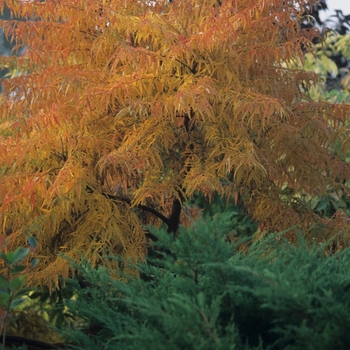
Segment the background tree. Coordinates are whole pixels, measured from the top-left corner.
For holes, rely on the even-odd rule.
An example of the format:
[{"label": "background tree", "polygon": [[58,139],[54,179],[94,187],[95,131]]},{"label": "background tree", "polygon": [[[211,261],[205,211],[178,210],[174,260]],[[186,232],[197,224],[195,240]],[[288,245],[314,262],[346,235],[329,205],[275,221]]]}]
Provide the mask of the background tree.
[{"label": "background tree", "polygon": [[209,198],[216,192],[230,196],[265,229],[280,230],[297,225],[306,230],[319,224],[316,239],[337,232],[347,235],[346,220],[341,214],[326,222],[309,208],[301,199],[303,194],[322,195],[330,187],[348,191],[349,167],[345,160],[348,151],[349,133],[346,123],[350,107],[312,100],[306,92],[318,81],[315,73],[288,68],[285,63],[298,59],[303,60],[304,50],[312,50],[312,39],[320,33],[313,29],[302,29],[299,24],[305,9],[304,0],[291,3],[280,0],[270,2],[193,0],[148,4],[143,2],[75,0],[60,2],[12,2],[6,3],[15,17],[32,19],[4,21],[5,33],[15,38],[16,44],[26,48],[16,64],[26,73],[5,82],[4,101],[0,108],[2,127],[7,133],[0,138],[0,202],[2,230],[13,245],[20,244],[28,234],[37,238],[40,261],[37,272],[31,276],[34,284],[57,283],[59,275],[68,276],[68,262],[57,254],[64,253],[71,258],[79,258],[80,251],[92,265],[114,264],[102,256],[114,253],[133,260],[145,255],[145,224],[164,222],[170,233],[176,234],[184,201],[198,191]]},{"label": "background tree", "polygon": [[[310,97],[316,101],[321,99],[333,103],[348,103],[350,98],[349,91],[349,84],[350,80],[349,69],[350,68],[349,35],[350,15],[343,14],[342,10],[336,10],[334,15],[322,21],[319,13],[328,7],[325,0],[312,7],[312,20],[305,18],[301,23],[302,28],[318,28],[323,31],[328,27],[330,28],[325,41],[319,42],[318,38],[314,39],[315,47],[315,52],[305,54],[305,62],[301,62],[296,66],[300,69],[304,68],[315,73],[320,77],[319,82],[309,89]],[[313,195],[304,195],[303,200],[319,215],[327,220],[342,212],[349,216],[350,214],[350,200],[347,192],[329,187],[326,193],[321,196]],[[349,154],[344,158],[349,162]],[[337,152],[335,147],[332,152]]]},{"label": "background tree", "polygon": [[[21,55],[23,48],[16,52],[13,51],[13,43],[11,43],[11,38],[7,39],[2,29],[0,29],[0,56],[2,70],[1,68],[0,73],[0,79],[5,79],[10,77],[11,75],[20,74],[20,72],[17,72],[16,59],[11,59],[6,57],[11,56]],[[4,20],[11,20],[11,14],[8,8],[6,6],[2,8],[2,12],[0,18]],[[2,92],[2,86],[0,86],[0,92]]]},{"label": "background tree", "polygon": [[314,6],[311,14],[315,20],[310,22],[304,21],[301,25],[308,28],[316,26],[320,28],[329,27],[331,30],[326,39],[322,44],[318,43],[315,49],[317,55],[306,54],[305,61],[306,59],[305,68],[311,70],[317,73],[322,79],[319,84],[314,87],[310,90],[311,98],[316,99],[321,98],[334,103],[349,103],[349,77],[350,59],[349,44],[350,14],[345,14],[340,10],[336,10],[334,14],[324,21],[321,21],[319,12],[327,8],[326,2],[322,1],[316,7]]}]

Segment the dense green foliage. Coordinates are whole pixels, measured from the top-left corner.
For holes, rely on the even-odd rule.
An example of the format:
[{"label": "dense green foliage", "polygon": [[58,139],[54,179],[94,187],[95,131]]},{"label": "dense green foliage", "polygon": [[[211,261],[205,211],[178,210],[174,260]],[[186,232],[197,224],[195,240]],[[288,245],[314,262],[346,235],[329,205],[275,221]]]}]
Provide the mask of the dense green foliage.
[{"label": "dense green foliage", "polygon": [[192,208],[196,206],[203,216],[207,217],[214,219],[219,215],[228,210],[231,214],[231,219],[230,217],[232,227],[234,227],[234,233],[239,237],[250,237],[257,231],[258,227],[258,223],[254,222],[250,216],[245,212],[241,205],[235,205],[233,199],[230,197],[221,196],[216,192],[210,200],[206,199],[204,195],[200,193],[197,193],[192,200],[187,203],[186,207]]},{"label": "dense green foliage", "polygon": [[161,258],[157,259],[152,258],[137,267],[142,279],[126,274],[111,277],[111,272],[103,268],[93,269],[87,264],[76,266],[84,280],[68,280],[68,287],[75,289],[78,297],[64,302],[74,316],[81,320],[74,328],[62,331],[76,344],[75,349],[138,349],[152,350],[203,349],[348,349],[350,345],[350,309],[349,248],[338,254],[325,257],[322,248],[308,247],[301,238],[297,247],[292,245],[277,236],[251,246],[248,252],[242,252],[239,244],[232,239],[232,215],[227,212],[216,216],[214,220],[200,220],[190,229],[183,229],[175,241],[164,231],[151,231],[160,237],[156,248]]}]

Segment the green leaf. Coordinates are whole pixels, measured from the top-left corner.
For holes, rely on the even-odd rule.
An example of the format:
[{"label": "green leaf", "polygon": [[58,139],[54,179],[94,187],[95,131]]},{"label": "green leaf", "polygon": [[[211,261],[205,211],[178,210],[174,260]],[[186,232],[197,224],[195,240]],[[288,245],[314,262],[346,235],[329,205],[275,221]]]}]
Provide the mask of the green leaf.
[{"label": "green leaf", "polygon": [[336,90],[334,89],[328,92],[328,97],[330,98],[338,95],[339,94],[339,90]]},{"label": "green leaf", "polygon": [[0,252],[0,259],[4,260],[5,263],[8,264],[8,255],[6,253]]},{"label": "green leaf", "polygon": [[310,202],[310,206],[312,210],[316,210],[315,209],[319,203],[319,200],[316,198],[312,198]]},{"label": "green leaf", "polygon": [[24,283],[24,276],[20,276],[18,277],[13,279],[9,281],[9,286],[12,291],[15,291],[22,287],[22,286]]},{"label": "green leaf", "polygon": [[26,266],[20,265],[16,265],[12,267],[11,266],[10,272],[12,275],[17,274],[23,272],[26,268]]},{"label": "green leaf", "polygon": [[24,258],[25,256],[29,254],[30,250],[29,248],[24,248],[18,247],[15,251],[11,252],[9,252],[6,254],[1,252],[0,254],[0,258],[2,258],[8,265],[12,265],[18,262]]},{"label": "green leaf", "polygon": [[14,264],[20,261],[24,258],[30,253],[30,249],[28,248],[17,248],[15,252],[16,252],[14,259],[13,258],[12,264]]},{"label": "green leaf", "polygon": [[10,310],[12,310],[23,303],[28,299],[25,298],[18,298],[14,300],[13,300],[10,305]]},{"label": "green leaf", "polygon": [[29,298],[29,295],[28,294],[34,290],[30,288],[22,288],[20,289],[14,293],[14,297],[17,299],[21,297],[26,296],[26,298]]},{"label": "green leaf", "polygon": [[37,259],[33,259],[31,262],[31,267],[33,268],[38,264],[39,260]]},{"label": "green leaf", "polygon": [[341,199],[340,199],[337,204],[339,204],[337,205],[341,208],[347,208],[347,204],[345,200]]},{"label": "green leaf", "polygon": [[329,200],[327,199],[322,199],[318,204],[316,208],[317,211],[319,211],[323,210],[328,206],[329,202]]},{"label": "green leaf", "polygon": [[10,299],[10,293],[0,293],[0,306],[7,306]]},{"label": "green leaf", "polygon": [[0,287],[4,287],[7,288],[8,284],[8,280],[2,275],[0,275]]},{"label": "green leaf", "polygon": [[28,242],[29,246],[30,246],[35,249],[36,249],[37,245],[37,241],[35,237],[31,236],[29,237],[28,238]]},{"label": "green leaf", "polygon": [[21,249],[20,247],[15,250],[16,251],[5,253],[0,253],[0,258],[4,260],[8,266],[13,264],[16,257],[17,252]]},{"label": "green leaf", "polygon": [[4,287],[0,286],[0,294],[3,293],[8,293],[9,289],[8,287]]}]

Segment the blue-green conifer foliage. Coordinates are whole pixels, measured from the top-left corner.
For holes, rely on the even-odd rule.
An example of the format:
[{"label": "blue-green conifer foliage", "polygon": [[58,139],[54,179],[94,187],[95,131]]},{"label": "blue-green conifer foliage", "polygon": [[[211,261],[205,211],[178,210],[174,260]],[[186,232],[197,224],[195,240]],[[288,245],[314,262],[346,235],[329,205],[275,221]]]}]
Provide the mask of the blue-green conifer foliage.
[{"label": "blue-green conifer foliage", "polygon": [[139,264],[136,268],[140,277],[124,272],[109,271],[105,268],[94,269],[87,264],[76,265],[84,281],[69,281],[69,288],[75,288],[77,297],[65,302],[71,313],[83,321],[80,326],[62,331],[75,345],[74,349],[173,350],[300,349],[350,349],[350,276],[349,272],[350,250],[346,249],[338,254],[325,256],[323,247],[310,247],[301,238],[297,245],[290,244],[279,235],[250,245],[248,252],[239,250],[243,243],[232,240],[232,213],[225,212],[211,219],[199,220],[192,228],[182,229],[176,240],[165,231],[151,230],[160,239],[154,247],[157,256]]}]

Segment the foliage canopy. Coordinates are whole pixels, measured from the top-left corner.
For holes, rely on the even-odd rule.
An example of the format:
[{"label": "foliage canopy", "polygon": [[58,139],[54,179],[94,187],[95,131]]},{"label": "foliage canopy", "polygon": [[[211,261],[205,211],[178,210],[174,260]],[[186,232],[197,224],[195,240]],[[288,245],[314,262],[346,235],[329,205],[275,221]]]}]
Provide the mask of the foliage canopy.
[{"label": "foliage canopy", "polygon": [[349,147],[349,131],[346,123],[350,106],[313,101],[306,91],[317,82],[317,74],[287,67],[285,63],[298,58],[303,62],[303,50],[312,50],[312,38],[320,33],[316,30],[300,28],[299,22],[308,5],[305,1],[177,0],[171,3],[118,0],[75,0],[63,1],[6,1],[6,5],[19,20],[2,21],[6,34],[25,50],[21,57],[2,58],[2,64],[15,67],[21,74],[4,82],[4,93],[0,109],[0,207],[1,229],[13,245],[20,244],[26,235],[35,236],[38,242],[37,251],[41,261],[33,278],[35,284],[57,282],[57,275],[68,276],[69,265],[57,254],[62,252],[75,259],[81,250],[92,265],[109,264],[101,254],[117,254],[134,259],[145,255],[145,231],[142,225],[161,219],[168,227],[169,232],[177,232],[183,202],[198,190],[209,197],[215,192],[232,196],[265,229],[280,230],[297,224],[307,228],[319,223],[327,233],[337,231],[346,234],[346,219],[340,214],[324,223],[304,202],[302,194],[321,195],[331,187],[345,192],[350,169],[345,161]]}]

